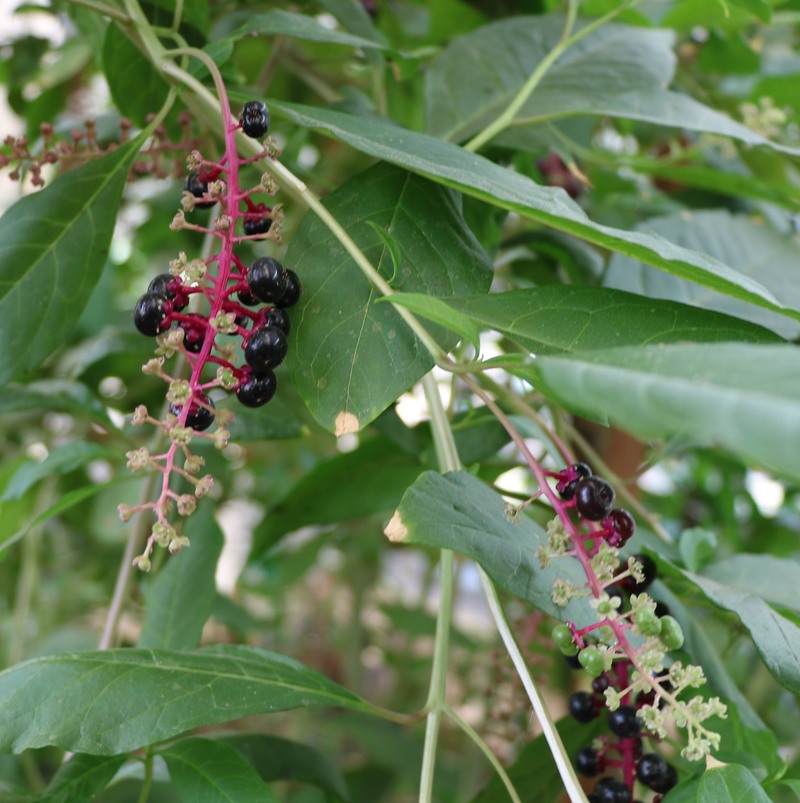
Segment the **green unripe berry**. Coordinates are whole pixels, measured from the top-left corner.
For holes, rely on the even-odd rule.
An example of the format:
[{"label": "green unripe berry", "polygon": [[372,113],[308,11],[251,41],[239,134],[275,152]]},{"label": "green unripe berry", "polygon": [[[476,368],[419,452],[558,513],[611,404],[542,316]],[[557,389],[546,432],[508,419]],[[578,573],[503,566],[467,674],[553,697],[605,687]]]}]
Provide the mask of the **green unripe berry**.
[{"label": "green unripe berry", "polygon": [[578,648],[574,643],[572,633],[566,625],[560,623],[555,625],[551,633],[551,637],[562,653],[567,656],[573,656],[577,654]]},{"label": "green unripe berry", "polygon": [[658,636],[662,629],[662,620],[658,618],[654,611],[647,609],[643,609],[636,612],[633,618],[636,626],[645,636]]},{"label": "green unripe berry", "polygon": [[677,620],[671,616],[667,615],[660,618],[661,628],[659,636],[662,643],[669,650],[679,649],[684,644],[684,635],[681,627]]},{"label": "green unripe berry", "polygon": [[605,660],[601,652],[595,647],[587,647],[580,652],[578,656],[578,660],[581,665],[591,677],[599,677],[605,670]]}]

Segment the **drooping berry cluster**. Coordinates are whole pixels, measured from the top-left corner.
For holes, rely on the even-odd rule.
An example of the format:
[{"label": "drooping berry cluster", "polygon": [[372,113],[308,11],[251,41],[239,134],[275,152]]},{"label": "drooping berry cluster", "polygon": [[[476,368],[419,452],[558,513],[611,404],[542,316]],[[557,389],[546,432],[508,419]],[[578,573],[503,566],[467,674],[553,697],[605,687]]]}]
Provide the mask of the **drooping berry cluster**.
[{"label": "drooping berry cluster", "polygon": [[[149,569],[149,555],[155,542],[177,551],[189,542],[169,522],[168,517],[174,502],[182,516],[194,511],[189,495],[176,493],[169,484],[173,473],[195,486],[195,497],[210,489],[211,477],[195,478],[204,461],[188,450],[193,437],[210,438],[219,449],[225,447],[230,433],[224,428],[233,416],[229,410],[217,410],[211,392],[232,391],[242,406],[261,407],[275,395],[277,385],[274,370],[286,357],[290,324],[286,309],[298,302],[302,290],[297,275],[272,257],[262,256],[245,262],[238,252],[243,243],[267,240],[280,243],[281,207],[269,207],[255,198],[259,193],[273,195],[278,189],[268,174],[253,188],[240,187],[239,167],[278,155],[270,142],[257,156],[243,160],[235,149],[236,130],[261,140],[268,132],[269,114],[263,102],[247,102],[237,122],[233,120],[223,98],[223,116],[225,123],[225,155],[218,161],[207,160],[196,150],[189,155],[181,209],[170,228],[199,231],[220,245],[209,257],[190,259],[183,253],[170,263],[170,272],[157,275],[134,306],[133,321],[140,333],[157,338],[157,355],[143,369],[168,381],[169,416],[159,422],[141,405],[134,416],[134,423],[151,423],[161,428],[172,442],[165,454],[153,455],[142,449],[129,453],[129,466],[134,470],[149,467],[163,473],[162,492],[156,501],[119,510],[124,519],[150,508],[158,517],[144,554],[137,559],[138,566]],[[191,370],[188,380],[169,375],[164,369],[165,360],[176,353],[182,354]],[[198,209],[220,208],[209,228],[186,219]],[[181,451],[186,459],[182,469],[176,465],[176,458]],[[216,420],[217,428],[212,434],[204,434]]]},{"label": "drooping berry cluster", "polygon": [[688,742],[681,755],[690,760],[700,759],[719,745],[719,736],[703,724],[710,716],[725,716],[725,708],[718,698],[679,697],[685,689],[700,687],[705,681],[701,668],[667,660],[670,653],[683,647],[684,638],[680,625],[661,604],[652,599],[646,590],[656,577],[656,562],[647,555],[634,555],[621,562],[619,552],[635,533],[635,521],[628,511],[614,507],[615,493],[610,484],[582,463],[574,463],[560,471],[543,473],[555,479],[555,494],[549,486],[544,490],[558,514],[548,528],[548,542],[537,554],[543,567],[557,557],[576,557],[585,572],[586,584],[581,588],[565,580],[555,580],[552,597],[557,606],[565,606],[572,598],[587,597],[597,620],[580,628],[570,621],[554,626],[551,636],[561,651],[575,667],[584,669],[593,679],[592,692],[579,691],[570,698],[570,712],[580,721],[590,722],[606,706],[610,734],[579,753],[575,762],[581,773],[593,777],[610,768],[621,770],[622,777],[602,777],[590,798],[595,803],[631,803],[636,780],[661,795],[676,782],[675,771],[655,753],[643,753],[643,737],[662,739],[666,736],[666,717],[669,713],[676,724],[687,729]]}]

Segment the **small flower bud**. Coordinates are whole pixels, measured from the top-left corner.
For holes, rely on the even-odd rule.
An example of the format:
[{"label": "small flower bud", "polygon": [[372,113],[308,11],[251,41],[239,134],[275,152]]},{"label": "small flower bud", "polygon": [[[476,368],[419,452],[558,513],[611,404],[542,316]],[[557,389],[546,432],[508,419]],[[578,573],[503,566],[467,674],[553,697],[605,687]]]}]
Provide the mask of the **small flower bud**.
[{"label": "small flower bud", "polygon": [[233,334],[237,332],[237,326],[235,322],[236,315],[233,313],[220,313],[209,321],[210,326],[216,331],[227,334]]},{"label": "small flower bud", "polygon": [[147,421],[148,417],[148,411],[146,405],[138,405],[135,410],[131,420],[132,425],[142,425]]},{"label": "small flower bud", "polygon": [[197,505],[196,497],[190,494],[181,494],[177,500],[177,508],[180,515],[184,516],[188,516],[194,513]]},{"label": "small flower bud", "polygon": [[149,572],[151,568],[151,562],[148,556],[143,554],[135,558],[132,562],[134,566],[145,572]]},{"label": "small flower bud", "polygon": [[194,150],[188,154],[186,158],[186,166],[189,171],[195,171],[201,168],[203,164],[203,158],[201,153],[198,150]]},{"label": "small flower bud", "polygon": [[183,426],[177,423],[177,418],[174,423],[169,427],[169,436],[173,442],[186,446],[191,442],[194,432],[191,428]]},{"label": "small flower bud", "polygon": [[156,358],[152,358],[142,366],[142,373],[149,374],[160,376],[162,372],[164,361],[163,357]]},{"label": "small flower bud", "polygon": [[135,512],[131,506],[124,504],[120,504],[117,509],[121,520],[124,522],[128,522],[131,519]]},{"label": "small flower bud", "polygon": [[[216,378],[220,385],[222,387],[227,390],[234,390],[238,385],[239,381],[234,374],[232,369],[220,366],[217,370]],[[220,415],[221,411],[219,411],[217,415],[217,419],[221,426]]]},{"label": "small flower bud", "polygon": [[214,222],[214,229],[221,232],[228,231],[232,226],[232,220],[230,216],[226,215],[220,215]]},{"label": "small flower bud", "polygon": [[227,447],[230,436],[230,432],[226,429],[218,428],[213,434],[212,439],[216,448],[221,450]]},{"label": "small flower bud", "polygon": [[161,522],[157,522],[152,529],[152,536],[159,545],[163,547],[167,547],[172,539],[176,537],[177,534],[173,527],[167,523]]},{"label": "small flower bud", "polygon": [[210,475],[206,475],[197,482],[195,490],[196,497],[201,498],[209,492],[213,486],[213,477]]},{"label": "small flower bud", "polygon": [[128,469],[134,472],[141,470],[149,465],[151,459],[149,450],[145,447],[141,447],[141,448],[127,452],[126,456],[128,460],[127,465]]},{"label": "small flower bud", "polygon": [[178,231],[183,229],[186,225],[186,220],[185,215],[183,211],[179,211],[174,217],[169,227],[171,231]]},{"label": "small flower bud", "polygon": [[190,474],[196,474],[201,468],[205,466],[205,460],[201,456],[195,455],[189,455],[184,464],[184,470]]},{"label": "small flower bud", "polygon": [[181,550],[181,549],[190,545],[190,541],[188,537],[184,536],[177,536],[171,540],[168,546],[169,551],[171,554],[175,554]]},{"label": "small flower bud", "polygon": [[190,384],[187,380],[173,380],[170,384],[166,396],[169,401],[182,406],[192,398],[192,390]]}]

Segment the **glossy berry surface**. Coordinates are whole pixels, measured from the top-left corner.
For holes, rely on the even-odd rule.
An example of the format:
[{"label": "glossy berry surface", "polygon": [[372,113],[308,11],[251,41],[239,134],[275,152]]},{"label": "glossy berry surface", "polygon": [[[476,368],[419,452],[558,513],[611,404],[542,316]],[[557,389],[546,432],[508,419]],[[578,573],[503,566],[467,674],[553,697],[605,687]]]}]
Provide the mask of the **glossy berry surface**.
[{"label": "glossy berry surface", "polygon": [[269,112],[266,106],[263,102],[256,100],[251,100],[246,103],[243,108],[241,113],[240,120],[243,132],[249,137],[259,139],[264,137],[268,132],[270,119]]},{"label": "glossy berry surface", "polygon": [[594,748],[588,746],[580,749],[575,758],[575,766],[578,773],[587,777],[595,777],[603,768],[603,763],[598,753]]},{"label": "glossy berry surface", "polygon": [[650,787],[653,791],[663,794],[672,789],[678,782],[677,770],[671,764],[667,764],[666,767],[665,777],[661,780],[657,782],[651,782]]},{"label": "glossy berry surface", "polygon": [[[212,400],[206,394],[201,394],[199,398],[202,403],[207,406],[203,406],[193,399],[190,403],[190,408],[184,425],[196,431],[203,431],[209,428],[213,422],[214,418],[214,414],[212,411],[214,407]],[[177,417],[181,413],[183,406],[174,403],[170,405],[170,412]]]},{"label": "glossy berry surface", "polygon": [[662,783],[666,780],[668,772],[668,764],[664,758],[657,754],[653,753],[647,753],[641,757],[637,765],[636,771],[638,780],[647,787],[652,787],[652,785]]},{"label": "glossy berry surface", "polygon": [[595,476],[579,479],[575,489],[575,503],[578,511],[582,517],[591,521],[599,521],[609,515],[612,508],[615,495],[614,490],[607,481]]},{"label": "glossy berry surface", "polygon": [[183,344],[186,350],[192,353],[199,353],[202,348],[207,330],[205,317],[198,313],[192,313],[186,317],[190,320],[183,320],[179,321],[179,325],[184,331],[184,337]]},{"label": "glossy berry surface", "polygon": [[260,218],[258,219],[245,219],[243,226],[244,234],[250,236],[268,233],[272,225],[272,220],[268,218]]},{"label": "glossy berry surface", "polygon": [[282,362],[286,355],[288,347],[288,343],[285,333],[276,327],[262,327],[254,332],[248,340],[244,350],[245,360],[256,373],[262,374],[276,367]]},{"label": "glossy berry surface", "polygon": [[[190,172],[187,176],[184,182],[184,190],[189,192],[196,198],[201,198],[208,193],[208,186],[207,182],[203,181],[196,172]],[[204,209],[214,207],[216,200],[210,200],[208,201],[195,203],[195,208]]]},{"label": "glossy berry surface", "polygon": [[302,290],[299,278],[293,270],[285,268],[287,276],[287,286],[286,290],[278,304],[282,308],[288,308],[295,305],[300,298]]},{"label": "glossy berry surface", "polygon": [[578,721],[584,723],[588,723],[597,717],[597,710],[593,696],[587,692],[580,691],[571,695],[569,699],[569,713]]},{"label": "glossy berry surface", "polygon": [[595,788],[593,794],[593,798],[599,803],[631,803],[632,799],[631,793],[627,786],[621,781],[614,778],[606,777],[599,780]]},{"label": "glossy berry surface", "polygon": [[278,261],[270,257],[263,257],[255,260],[247,271],[246,280],[252,294],[265,303],[277,303],[282,299],[288,288],[288,273]]},{"label": "glossy berry surface", "polygon": [[265,325],[280,328],[288,337],[291,327],[289,317],[285,311],[279,307],[272,307],[267,311],[265,319]]},{"label": "glossy berry surface", "polygon": [[277,388],[277,381],[271,370],[260,374],[253,374],[243,383],[236,389],[235,393],[240,403],[247,407],[256,408],[264,405],[271,400],[275,393]]},{"label": "glossy berry surface", "polygon": [[175,277],[168,273],[162,273],[153,278],[147,288],[147,292],[165,296],[172,302],[172,309],[179,311],[185,308],[187,304],[185,297],[178,298],[174,289],[176,285],[180,286],[179,280]]},{"label": "glossy berry surface", "polygon": [[641,731],[642,725],[641,721],[637,715],[636,709],[632,706],[626,705],[622,705],[616,710],[608,713],[608,725],[613,734],[621,738],[630,738],[636,736]]},{"label": "glossy berry surface", "polygon": [[134,309],[133,317],[135,325],[138,331],[147,336],[156,336],[164,330],[164,324],[166,320],[166,312],[165,308],[169,301],[166,295],[149,292],[140,297]]},{"label": "glossy berry surface", "polygon": [[610,526],[611,526],[620,539],[618,546],[624,545],[633,535],[635,531],[635,521],[632,515],[626,510],[619,508],[612,509],[608,517]]},{"label": "glossy berry surface", "polygon": [[568,501],[574,498],[575,491],[578,481],[583,478],[591,476],[591,468],[584,463],[574,463],[567,467],[561,475],[563,478],[556,484],[556,489],[563,500]]},{"label": "glossy berry surface", "polygon": [[261,302],[253,293],[248,290],[240,290],[237,294],[238,301],[243,305],[251,307],[258,306]]}]

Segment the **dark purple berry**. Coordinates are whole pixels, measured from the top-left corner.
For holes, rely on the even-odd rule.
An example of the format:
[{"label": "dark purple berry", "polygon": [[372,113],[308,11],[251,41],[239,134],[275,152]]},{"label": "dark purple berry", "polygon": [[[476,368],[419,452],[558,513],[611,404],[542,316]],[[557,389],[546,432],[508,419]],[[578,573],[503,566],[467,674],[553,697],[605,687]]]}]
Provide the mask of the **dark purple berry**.
[{"label": "dark purple berry", "polygon": [[582,666],[578,658],[577,654],[573,655],[564,655],[564,658],[568,666],[572,669],[582,669]]},{"label": "dark purple berry", "polygon": [[[213,401],[205,394],[200,394],[197,399],[193,398],[189,405],[191,405],[184,425],[196,431],[203,431],[209,428],[213,422],[214,418],[214,414],[212,411],[214,407]],[[170,412],[177,417],[181,413],[183,406],[176,403],[170,404]],[[198,403],[198,399],[202,404]]]},{"label": "dark purple berry", "polygon": [[605,674],[603,674],[593,679],[592,683],[592,687],[593,691],[597,694],[602,695],[605,691],[610,685],[609,677]]},{"label": "dark purple berry", "polygon": [[256,408],[264,405],[271,400],[276,391],[277,383],[274,373],[271,371],[267,371],[259,374],[254,373],[236,389],[235,393],[240,403],[247,407]]},{"label": "dark purple berry", "polygon": [[201,351],[205,338],[207,330],[207,322],[205,317],[198,313],[192,313],[187,316],[190,320],[183,320],[179,321],[179,325],[184,331],[184,337],[183,344],[185,349],[192,353],[198,353]]},{"label": "dark purple berry", "polygon": [[575,489],[575,502],[577,510],[582,517],[591,521],[599,521],[606,517],[611,511],[615,495],[612,486],[600,477],[593,476],[587,478],[583,478],[579,480]]},{"label": "dark purple berry", "polygon": [[181,286],[180,280],[168,273],[162,273],[153,278],[148,286],[147,292],[165,296],[172,302],[172,308],[178,312],[187,306],[188,302],[183,293],[176,294],[176,285],[179,289]]},{"label": "dark purple berry", "polygon": [[622,546],[631,538],[635,531],[635,521],[632,515],[626,510],[620,508],[616,508],[611,510],[608,516],[609,524],[619,537],[619,541],[613,546]]},{"label": "dark purple berry", "polygon": [[241,112],[240,121],[243,132],[248,136],[252,138],[261,139],[267,134],[269,127],[269,112],[266,106],[263,102],[256,100],[251,100],[246,103]]},{"label": "dark purple berry", "polygon": [[252,307],[257,306],[261,303],[259,299],[248,290],[241,290],[237,292],[237,297],[240,303],[246,306]]},{"label": "dark purple berry", "polygon": [[621,781],[610,777],[605,777],[600,779],[595,787],[593,794],[598,803],[631,803],[632,797],[631,793],[627,786]]},{"label": "dark purple berry", "polygon": [[299,278],[293,270],[285,268],[287,276],[287,286],[286,290],[278,303],[281,308],[288,308],[296,304],[301,295],[302,289]]},{"label": "dark purple berry", "polygon": [[653,753],[647,753],[641,757],[637,765],[637,776],[639,781],[646,786],[652,788],[653,784],[659,784],[666,780],[668,764],[664,758],[657,754]]},{"label": "dark purple berry", "polygon": [[289,317],[284,310],[278,307],[272,307],[266,312],[265,325],[279,328],[288,336],[290,332],[290,322]]},{"label": "dark purple berry", "polygon": [[282,299],[288,289],[288,273],[278,261],[270,257],[263,257],[255,260],[247,271],[246,280],[252,294],[265,303],[275,303]]},{"label": "dark purple berry", "polygon": [[138,299],[133,315],[134,323],[139,332],[145,335],[152,336],[158,335],[166,328],[167,314],[165,308],[169,301],[166,295],[149,292]]},{"label": "dark purple berry", "polygon": [[668,606],[664,603],[660,601],[656,600],[656,605],[654,613],[660,618],[665,616],[670,615],[670,610]]},{"label": "dark purple berry", "polygon": [[[202,180],[196,172],[190,172],[187,176],[184,182],[184,189],[190,193],[196,198],[201,198],[208,193],[208,183]],[[213,207],[216,203],[215,199],[202,202],[195,202],[195,208],[204,209]]]},{"label": "dark purple berry", "polygon": [[622,705],[617,709],[608,713],[608,723],[611,731],[620,738],[630,738],[635,736],[641,731],[642,723],[637,714],[637,710],[633,706],[627,705]]},{"label": "dark purple berry", "polygon": [[580,691],[571,695],[569,699],[569,710],[571,715],[578,721],[584,723],[588,723],[597,717],[598,713],[593,695],[584,691]]},{"label": "dark purple berry", "polygon": [[272,220],[268,218],[257,218],[255,219],[245,219],[243,226],[244,234],[250,236],[268,233],[272,225]]},{"label": "dark purple berry", "polygon": [[593,777],[603,770],[603,762],[597,751],[593,748],[588,746],[580,749],[575,758],[575,766],[579,774],[588,777]]},{"label": "dark purple berry", "polygon": [[245,360],[255,373],[263,374],[279,365],[286,356],[288,343],[285,333],[277,327],[268,326],[260,328],[253,332],[247,341],[244,351]]},{"label": "dark purple berry", "polygon": [[654,791],[660,794],[664,794],[673,788],[677,784],[678,778],[676,769],[671,764],[667,764],[666,767],[665,777],[659,782],[652,782],[649,787]]},{"label": "dark purple berry", "polygon": [[562,478],[556,485],[556,489],[563,500],[568,501],[574,497],[575,490],[577,483],[580,479],[591,475],[591,470],[589,466],[583,463],[574,463],[569,466],[560,473]]}]

